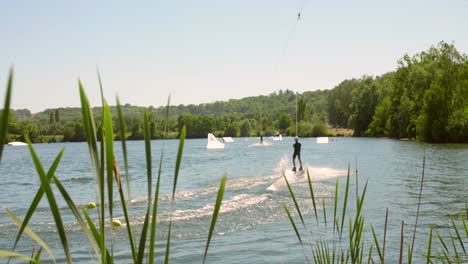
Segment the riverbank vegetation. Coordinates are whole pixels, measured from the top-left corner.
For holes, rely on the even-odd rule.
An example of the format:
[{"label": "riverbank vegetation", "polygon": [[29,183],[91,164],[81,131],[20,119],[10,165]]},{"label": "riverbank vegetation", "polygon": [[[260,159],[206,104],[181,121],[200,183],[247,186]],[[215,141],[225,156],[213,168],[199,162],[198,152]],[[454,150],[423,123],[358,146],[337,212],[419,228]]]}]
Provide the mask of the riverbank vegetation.
[{"label": "riverbank vegetation", "polygon": [[[187,138],[205,138],[209,132],[217,136],[244,137],[253,136],[296,135],[296,105],[297,107],[297,132],[300,137],[323,136],[342,136],[351,135],[358,136],[389,137],[403,139],[415,139],[430,142],[468,142],[468,62],[466,54],[460,54],[453,44],[441,42],[428,50],[412,55],[405,55],[398,62],[398,66],[395,71],[376,76],[364,76],[360,78],[344,80],[331,90],[319,90],[296,93],[288,89],[279,91],[266,95],[195,105],[170,106],[167,124],[168,138],[177,138],[182,125],[187,125]],[[24,141],[24,131],[28,134],[32,142],[85,141],[84,127],[79,108],[55,108],[33,114],[27,109],[14,110],[10,112],[10,125],[6,141]],[[121,108],[125,116],[124,122],[129,131],[124,135],[116,135],[116,140],[123,136],[130,140],[142,140],[144,136],[143,123],[140,118],[146,108],[125,104]],[[150,138],[155,139],[164,137],[161,132],[165,122],[166,108],[149,106],[148,111]],[[117,108],[110,105],[110,112],[115,122],[117,118]],[[103,110],[99,107],[95,107],[91,109],[95,115]],[[98,131],[102,125],[101,119],[97,118]],[[119,131],[119,123],[115,124],[114,132]]]}]

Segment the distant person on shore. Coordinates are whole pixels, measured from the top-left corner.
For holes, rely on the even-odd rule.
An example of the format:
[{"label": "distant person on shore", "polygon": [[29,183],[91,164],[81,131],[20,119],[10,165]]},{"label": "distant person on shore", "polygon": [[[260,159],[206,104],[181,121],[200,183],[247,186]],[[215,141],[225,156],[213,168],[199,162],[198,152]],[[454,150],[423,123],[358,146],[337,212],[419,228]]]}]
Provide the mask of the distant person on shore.
[{"label": "distant person on shore", "polygon": [[295,143],[293,145],[294,150],[293,157],[293,167],[292,171],[296,171],[296,165],[295,160],[297,155],[300,165],[299,171],[303,170],[301,158],[300,154],[301,148],[301,143],[299,143],[299,139],[296,135],[295,139]]},{"label": "distant person on shore", "polygon": [[263,144],[263,136],[261,134],[260,139],[260,144]]}]

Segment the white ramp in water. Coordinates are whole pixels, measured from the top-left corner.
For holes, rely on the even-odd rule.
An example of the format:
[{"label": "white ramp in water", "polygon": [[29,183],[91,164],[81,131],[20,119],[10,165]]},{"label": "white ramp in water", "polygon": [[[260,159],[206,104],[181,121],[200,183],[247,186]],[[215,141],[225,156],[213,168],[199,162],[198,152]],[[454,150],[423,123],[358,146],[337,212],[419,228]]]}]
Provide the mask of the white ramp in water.
[{"label": "white ramp in water", "polygon": [[207,148],[208,149],[224,149],[224,144],[218,141],[215,136],[211,133],[209,133],[208,136],[207,141],[208,139]]},{"label": "white ramp in water", "polygon": [[267,147],[272,146],[272,144],[266,141],[262,141],[264,142],[261,142],[249,145],[248,147]]},{"label": "white ramp in water", "polygon": [[230,143],[235,141],[231,138],[233,137],[223,137],[223,141],[227,143]]},{"label": "white ramp in water", "polygon": [[329,138],[327,137],[317,137],[317,144],[328,144],[329,142]]},{"label": "white ramp in water", "polygon": [[281,134],[278,136],[273,137],[273,140],[276,141],[282,141],[282,135]]},{"label": "white ramp in water", "polygon": [[23,142],[9,142],[8,145],[11,146],[27,146],[27,144]]}]

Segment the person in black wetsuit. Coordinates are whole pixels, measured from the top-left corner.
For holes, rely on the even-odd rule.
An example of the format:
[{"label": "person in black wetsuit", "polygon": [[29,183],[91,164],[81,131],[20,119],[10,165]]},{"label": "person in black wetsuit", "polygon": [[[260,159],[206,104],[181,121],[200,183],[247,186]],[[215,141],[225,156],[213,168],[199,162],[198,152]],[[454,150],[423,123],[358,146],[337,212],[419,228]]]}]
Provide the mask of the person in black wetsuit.
[{"label": "person in black wetsuit", "polygon": [[297,142],[299,141],[299,139],[296,135],[295,139],[295,143],[293,145],[294,150],[293,157],[293,166],[294,166],[292,170],[295,171],[296,171],[296,166],[295,161],[297,155],[300,165],[299,171],[303,171],[302,164],[302,163],[300,155],[301,147],[301,143]]}]

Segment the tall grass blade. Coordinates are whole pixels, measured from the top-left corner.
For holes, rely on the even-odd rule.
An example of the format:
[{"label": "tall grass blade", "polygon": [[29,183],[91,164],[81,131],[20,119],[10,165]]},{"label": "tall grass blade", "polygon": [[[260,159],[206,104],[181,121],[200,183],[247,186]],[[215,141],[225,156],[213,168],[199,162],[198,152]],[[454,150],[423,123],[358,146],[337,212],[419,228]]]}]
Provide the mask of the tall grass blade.
[{"label": "tall grass blade", "polygon": [[305,229],[306,227],[306,226],[300,209],[294,194],[285,174],[283,170],[283,177],[285,180],[291,197],[294,203],[296,209],[300,217],[302,223]]},{"label": "tall grass blade", "polygon": [[[81,209],[89,227],[89,229],[93,236],[96,242],[98,242],[102,241],[102,240],[101,236],[96,227],[85,208],[82,205]],[[112,258],[106,247],[104,254],[101,254],[101,258],[102,260],[102,255],[105,255],[106,259],[101,261],[101,263],[113,263],[113,262]],[[100,256],[98,255],[97,255],[98,257]]]},{"label": "tall grass blade", "polygon": [[426,261],[427,264],[431,263],[431,258],[430,260],[432,246],[432,242],[433,230],[431,227],[430,231],[428,245],[428,250],[427,254]]},{"label": "tall grass blade", "polygon": [[125,197],[124,192],[122,186],[120,174],[117,163],[117,162],[114,158],[114,173],[116,180],[118,188],[120,198],[122,206],[122,212],[123,210],[126,225],[126,229],[128,234],[132,255],[134,261],[135,263],[137,259],[136,255],[136,251],[134,239],[134,235],[131,227],[130,220],[128,213]]},{"label": "tall grass blade", "polygon": [[311,193],[311,198],[313,206],[315,216],[317,224],[318,226],[319,224],[317,212],[316,201],[313,189],[313,187],[309,172],[309,169],[307,169],[308,184],[310,193]]},{"label": "tall grass blade", "polygon": [[32,262],[33,263],[40,263],[35,260],[29,257],[18,253],[1,250],[0,251],[0,258],[16,258],[21,259]]},{"label": "tall grass blade", "polygon": [[151,146],[151,138],[149,126],[148,113],[146,109],[144,111],[144,128],[145,148],[146,157],[147,171],[148,192],[148,203],[150,203],[152,196],[152,167]]},{"label": "tall grass blade", "polygon": [[72,261],[71,255],[69,249],[68,242],[63,224],[59,210],[51,187],[50,182],[46,175],[35,151],[29,138],[27,134],[25,134],[25,138],[29,148],[32,157],[38,174],[40,179],[42,188],[43,188],[49,203],[50,211],[51,209],[56,224],[57,230],[59,234],[63,249],[68,263],[71,263]]},{"label": "tall grass blade", "polygon": [[100,166],[99,158],[97,142],[95,125],[93,117],[89,103],[83,87],[81,81],[79,81],[80,98],[81,102],[81,107],[83,119],[83,123],[85,130],[86,139],[88,144],[88,148],[90,153],[90,158],[92,162],[91,164],[93,167],[98,178],[98,184],[104,184],[99,181],[100,177],[99,173],[101,165]]},{"label": "tall grass blade", "polygon": [[371,229],[374,240],[379,257],[379,258],[381,262],[382,264],[383,262],[383,257],[382,252],[381,252],[379,243],[374,229],[373,225],[371,225]]},{"label": "tall grass blade", "polygon": [[163,148],[161,155],[159,166],[158,175],[155,192],[153,203],[153,209],[152,216],[151,221],[152,219],[151,226],[150,237],[149,258],[149,264],[153,264],[154,260],[155,245],[156,231],[157,216],[158,208],[158,201],[160,185],[160,182],[162,170],[162,165],[164,153],[164,145]]},{"label": "tall grass blade", "polygon": [[151,145],[151,140],[149,127],[148,114],[145,108],[144,115],[144,130],[145,150],[147,171],[148,193],[148,205],[144,223],[141,233],[140,241],[139,246],[137,258],[137,263],[142,263],[145,253],[146,242],[149,223],[150,214],[151,210],[152,184],[152,168]]},{"label": "tall grass blade", "polygon": [[348,163],[348,172],[346,185],[345,190],[345,194],[343,207],[341,223],[340,232],[340,238],[342,235],[344,223],[346,217],[346,213],[348,198],[349,193],[350,177],[350,166]]},{"label": "tall grass blade", "polygon": [[221,180],[214,209],[211,223],[209,232],[203,260],[204,264],[207,256],[208,250],[213,233],[216,223],[219,212],[221,205],[224,193],[225,186],[226,180],[226,175],[224,175]]},{"label": "tall grass blade", "polygon": [[335,235],[335,230],[339,233],[338,219],[337,214],[338,206],[339,188],[339,182],[337,177],[335,187],[334,207],[333,225],[333,238]]},{"label": "tall grass blade", "polygon": [[461,263],[460,261],[460,257],[456,246],[454,237],[453,237],[451,232],[449,232],[450,234],[451,241],[452,245],[455,255],[456,260],[460,263]]},{"label": "tall grass blade", "polygon": [[[463,225],[463,230],[464,228],[466,238],[468,239],[468,228],[467,224],[463,215],[463,213],[460,213],[460,217]],[[468,213],[467,216],[468,218]]]},{"label": "tall grass blade", "polygon": [[442,237],[438,231],[437,234],[439,240],[443,247],[444,251],[449,252],[448,248]]},{"label": "tall grass blade", "polygon": [[[42,251],[42,248],[40,248],[34,257],[34,251],[33,254],[33,258],[36,263],[40,263],[40,259]],[[30,263],[35,263],[32,261],[30,261]]]},{"label": "tall grass blade", "polygon": [[[99,189],[99,194],[101,203],[100,210],[100,228],[101,236],[100,234],[102,251],[103,252],[102,257],[103,262],[108,257],[106,249],[107,249],[106,229],[105,226],[106,218],[106,214],[105,209],[106,211],[105,200],[105,168],[106,170],[105,161],[106,163],[105,154],[105,133],[104,129],[101,129],[101,133],[100,150],[100,157],[101,157],[100,161],[99,182],[101,182]],[[112,225],[111,228],[111,234],[112,232]]]},{"label": "tall grass blade", "polygon": [[180,141],[177,156],[175,170],[174,182],[173,187],[173,193],[172,191],[173,199],[174,199],[177,183],[179,172],[180,166],[181,164],[183,151],[186,134],[186,127],[185,124],[182,128],[180,136]]},{"label": "tall grass blade", "polygon": [[[158,207],[158,202],[160,183],[161,176],[162,170],[162,165],[164,154],[164,143],[163,143],[160,160],[156,187],[154,199],[153,203],[152,224],[151,222],[150,240],[149,259],[149,263],[152,264],[154,261],[155,244],[156,232],[157,215]],[[167,132],[168,122],[169,116],[170,96],[169,96],[166,108],[166,113],[163,138],[166,138]]]},{"label": "tall grass blade", "polygon": [[326,212],[326,208],[325,201],[323,198],[322,200],[323,213],[324,217],[325,228],[327,231],[327,219],[326,214],[327,216]]},{"label": "tall grass blade", "polygon": [[8,126],[10,111],[10,106],[12,90],[13,80],[13,68],[10,68],[7,86],[6,91],[5,100],[3,109],[0,122],[0,162],[1,160],[2,154],[5,143],[6,136],[8,132]]},{"label": "tall grass blade", "polygon": [[412,254],[413,252],[410,245],[408,243],[408,258],[407,263],[410,264],[412,263]]},{"label": "tall grass blade", "polygon": [[[450,216],[451,221],[452,223],[453,229],[455,232],[457,236],[457,239],[459,243],[462,248],[465,255],[466,255],[466,252],[463,241],[459,232],[457,225],[456,225],[454,220],[453,217]],[[461,216],[462,218],[464,217],[462,216]]]},{"label": "tall grass blade", "polygon": [[109,106],[104,102],[103,110],[104,112],[103,124],[104,128],[105,136],[101,141],[105,141],[105,154],[107,177],[107,182],[109,211],[109,215],[111,220],[113,219],[113,183],[114,161],[113,138],[113,132],[112,119]]},{"label": "tall grass blade", "polygon": [[[52,260],[56,264],[55,257],[48,246],[47,245],[41,238],[28,227],[27,226],[24,228],[24,232],[40,246],[46,250],[49,255],[52,259]],[[6,213],[18,227],[22,226],[23,225],[20,219],[17,218],[11,211],[6,208],[4,209]]]},{"label": "tall grass blade", "polygon": [[386,241],[387,234],[388,220],[388,208],[386,208],[386,213],[384,227],[384,233],[382,253],[382,264],[384,264],[385,258]]},{"label": "tall grass blade", "polygon": [[399,260],[399,264],[402,264],[403,258],[403,254],[404,238],[404,222],[403,220],[401,225],[400,240],[400,245]]},{"label": "tall grass blade", "polygon": [[[283,200],[283,206],[287,214],[293,228],[300,243],[303,250],[305,249],[304,246],[301,236],[294,221],[288,208],[287,207],[285,202]],[[310,262],[304,251],[304,255],[308,263],[310,263]]]},{"label": "tall grass blade", "polygon": [[169,263],[170,251],[170,246],[172,230],[172,221],[170,221],[168,231],[168,235],[166,245],[165,258],[164,263],[167,264]]},{"label": "tall grass blade", "polygon": [[124,161],[125,175],[126,184],[128,197],[130,200],[131,196],[131,192],[129,175],[128,168],[128,159],[126,141],[126,128],[119,98],[117,96],[117,113],[119,124],[119,133],[122,146],[123,157]]},{"label": "tall grass blade", "polygon": [[[14,251],[26,226],[28,225],[29,221],[34,213],[42,198],[44,194],[44,189],[40,186],[31,204],[21,225],[16,238],[13,246],[12,251]],[[62,149],[57,156],[54,161],[47,174],[47,179],[50,181],[56,170],[60,162],[61,158],[63,155],[64,150]]]},{"label": "tall grass blade", "polygon": [[93,235],[89,228],[87,226],[84,220],[79,212],[79,210],[66,190],[59,180],[54,176],[53,177],[53,181],[64,199],[74,215],[78,223],[82,229],[88,239],[88,240],[92,247],[95,252],[96,256],[99,256],[99,248],[96,242],[97,240],[93,239]]},{"label": "tall grass blade", "polygon": [[[182,159],[184,145],[186,134],[186,126],[184,125],[181,130],[179,146],[176,161],[173,186],[172,197],[171,210],[175,209],[174,208],[175,195],[177,183],[179,172],[180,166]],[[172,230],[172,214],[171,212],[167,241],[166,245],[165,260],[165,264],[169,263],[170,249],[170,245]]]},{"label": "tall grass blade", "polygon": [[425,171],[425,158],[426,160],[425,153],[424,152],[423,161],[422,175],[421,179],[420,190],[419,194],[418,201],[416,216],[415,224],[413,232],[412,244],[411,245],[411,252],[413,252],[415,240],[416,238],[416,233],[418,222],[420,209],[422,194],[424,181]]},{"label": "tall grass blade", "polygon": [[368,256],[368,260],[367,263],[370,264],[372,260],[372,264],[373,262],[372,257],[373,249],[373,244],[371,244],[370,247]]},{"label": "tall grass blade", "polygon": [[101,251],[101,261],[102,263],[106,262],[107,257],[106,256],[105,233],[105,210],[104,179],[103,166],[100,161],[97,142],[96,131],[94,120],[89,102],[86,95],[81,81],[78,82],[80,94],[81,107],[83,119],[83,123],[85,130],[86,140],[87,140],[91,163],[98,187],[98,191],[101,208],[99,217],[100,225],[100,229],[103,235],[97,237],[99,238],[98,243],[100,247]]},{"label": "tall grass blade", "polygon": [[358,195],[359,193],[358,189],[359,190],[358,172],[357,153],[356,152],[355,155],[355,177],[356,181],[355,182],[356,195],[356,199],[357,203],[359,199]]}]

